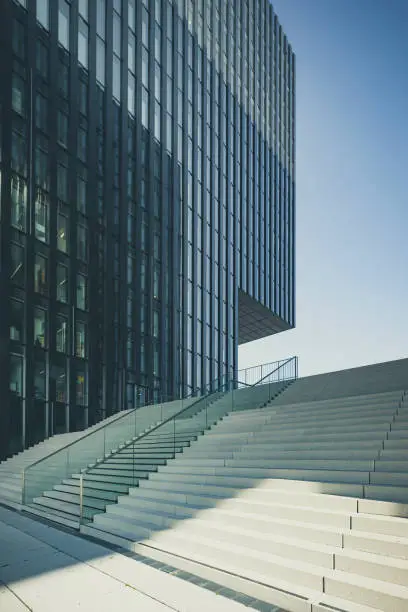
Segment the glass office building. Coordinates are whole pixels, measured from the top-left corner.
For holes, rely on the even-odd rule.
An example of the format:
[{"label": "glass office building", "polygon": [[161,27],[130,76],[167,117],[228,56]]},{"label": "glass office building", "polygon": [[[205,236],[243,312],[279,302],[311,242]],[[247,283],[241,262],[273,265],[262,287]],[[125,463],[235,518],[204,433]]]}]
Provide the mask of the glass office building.
[{"label": "glass office building", "polygon": [[55,433],[84,427],[115,411],[130,408],[149,398],[187,396],[237,368],[238,344],[294,327],[295,125],[295,56],[268,0],[3,0],[0,24],[0,206],[0,454],[12,452]]}]

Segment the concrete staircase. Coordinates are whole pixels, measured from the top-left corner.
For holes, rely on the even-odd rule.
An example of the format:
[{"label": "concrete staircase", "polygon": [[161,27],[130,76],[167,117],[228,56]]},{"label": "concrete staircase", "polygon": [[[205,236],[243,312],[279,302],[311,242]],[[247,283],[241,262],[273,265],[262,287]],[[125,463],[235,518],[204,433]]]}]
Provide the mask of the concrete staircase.
[{"label": "concrete staircase", "polygon": [[127,494],[130,488],[139,485],[141,481],[147,479],[176,456],[184,451],[207,430],[211,428],[229,409],[242,412],[264,404],[277,397],[287,388],[290,383],[285,382],[234,391],[234,394],[216,394],[213,400],[202,404],[206,407],[199,410],[197,414],[189,417],[189,410],[178,418],[169,422],[116,450],[108,456],[71,475],[33,500],[26,509],[56,522],[73,527],[79,527],[80,511],[80,480],[82,475],[83,483],[83,500],[82,519],[89,520],[96,514],[105,511],[106,506],[116,501],[120,495]]},{"label": "concrete staircase", "polygon": [[82,532],[156,559],[293,612],[340,610],[347,612],[408,612],[408,398],[404,390],[408,385],[408,361],[396,362],[298,380],[266,407],[230,413],[176,457],[130,489],[128,495],[119,495],[116,504],[108,505],[105,512],[94,515],[93,522],[81,527]]}]

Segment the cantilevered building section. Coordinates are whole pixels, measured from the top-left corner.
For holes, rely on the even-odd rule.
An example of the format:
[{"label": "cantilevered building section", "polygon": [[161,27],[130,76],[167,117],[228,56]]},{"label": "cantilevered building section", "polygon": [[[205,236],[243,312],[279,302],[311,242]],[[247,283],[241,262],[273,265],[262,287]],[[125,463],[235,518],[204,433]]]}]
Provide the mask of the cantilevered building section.
[{"label": "cantilevered building section", "polygon": [[268,0],[69,0],[3,0],[0,24],[0,146],[1,200],[0,235],[0,428],[10,451],[33,443],[53,433],[79,429],[115,411],[133,407],[150,399],[178,397],[194,393],[237,369],[238,344],[294,327],[294,54]]}]

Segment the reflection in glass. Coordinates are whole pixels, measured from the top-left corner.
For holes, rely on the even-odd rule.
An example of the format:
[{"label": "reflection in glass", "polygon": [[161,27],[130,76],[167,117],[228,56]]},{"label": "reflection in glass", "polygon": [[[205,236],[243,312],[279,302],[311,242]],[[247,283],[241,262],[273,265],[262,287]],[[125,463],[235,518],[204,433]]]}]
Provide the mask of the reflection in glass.
[{"label": "reflection in glass", "polygon": [[40,308],[36,307],[34,309],[34,345],[40,348],[45,348],[46,344],[46,311]]},{"label": "reflection in glass", "polygon": [[64,368],[60,367],[55,367],[54,370],[55,374],[56,386],[56,401],[60,403],[66,403],[67,397],[67,391],[66,386],[67,388],[66,374]]},{"label": "reflection in glass", "polygon": [[35,237],[42,242],[47,243],[48,241],[49,213],[49,201],[48,196],[42,189],[38,188],[36,189],[35,206]]},{"label": "reflection in glass", "polygon": [[46,373],[45,364],[42,362],[36,362],[34,368],[34,397],[35,399],[44,401],[46,398]]},{"label": "reflection in glass", "polygon": [[36,253],[35,257],[34,270],[34,291],[41,294],[45,295],[47,292],[47,261],[45,257]]},{"label": "reflection in glass", "polygon": [[24,303],[18,300],[11,299],[10,304],[10,339],[19,342],[24,342]]},{"label": "reflection in glass", "polygon": [[18,396],[23,396],[23,357],[16,355],[10,355],[10,370],[9,387],[11,392]]},{"label": "reflection in glass", "polygon": [[17,244],[13,243],[11,245],[11,258],[10,279],[12,283],[22,286],[24,285],[24,278],[25,274],[24,265],[24,252],[23,247]]},{"label": "reflection in glass", "polygon": [[58,352],[67,353],[67,319],[62,315],[56,315],[56,349]]},{"label": "reflection in glass", "polygon": [[26,181],[22,178],[13,174],[11,178],[11,224],[21,231],[26,232],[26,221],[27,199],[27,188]]},{"label": "reflection in glass", "polygon": [[83,321],[78,321],[76,325],[76,340],[75,353],[77,357],[81,358],[85,358],[86,354],[86,323],[82,322]]},{"label": "reflection in glass", "polygon": [[68,300],[68,268],[60,263],[57,263],[56,273],[57,291],[57,300],[66,304]]},{"label": "reflection in glass", "polygon": [[78,370],[76,378],[76,401],[77,405],[86,406],[87,404],[87,378],[85,370]]},{"label": "reflection in glass", "polygon": [[83,274],[78,274],[77,277],[77,308],[84,310],[86,309],[86,278]]},{"label": "reflection in glass", "polygon": [[60,208],[57,215],[57,246],[58,250],[63,251],[61,252],[67,253],[68,249],[68,219],[67,217]]}]

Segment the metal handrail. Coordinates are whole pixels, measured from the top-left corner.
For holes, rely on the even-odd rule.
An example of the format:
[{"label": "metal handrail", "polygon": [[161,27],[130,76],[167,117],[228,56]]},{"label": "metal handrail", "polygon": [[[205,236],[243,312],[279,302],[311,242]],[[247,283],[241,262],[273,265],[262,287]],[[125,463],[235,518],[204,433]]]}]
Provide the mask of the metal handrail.
[{"label": "metal handrail", "polygon": [[[26,479],[26,475],[30,473],[31,469],[55,456],[60,453],[66,451],[77,444],[81,444],[83,440],[101,431],[105,428],[114,423],[115,425],[120,421],[126,417],[131,418],[131,415],[144,406],[140,406],[125,412],[116,419],[97,428],[85,434],[79,438],[64,445],[54,451],[26,466],[22,471],[22,477],[23,489],[22,493],[24,496],[24,487]],[[228,378],[228,374],[225,374],[227,381],[217,389],[207,395],[197,397],[197,401],[184,408],[173,416],[161,422],[156,426],[144,433],[149,433],[158,427],[181,415],[184,411],[196,405],[197,403],[215,393],[219,393],[222,387],[229,386],[233,383],[237,383],[242,386],[243,385],[247,387],[254,386],[244,382]],[[275,370],[265,376],[269,376],[293,358],[291,358],[282,363],[278,362],[279,364]],[[129,445],[140,439],[137,435],[127,444]],[[205,387],[210,388],[218,379],[214,379]],[[182,401],[192,397],[196,390],[189,395],[182,399]],[[127,447],[126,443],[125,445],[121,445],[121,450]]]},{"label": "metal handrail", "polygon": [[[198,400],[180,410],[179,412],[158,423],[130,441],[128,443],[121,445],[120,449],[117,449],[108,456],[111,457],[127,448],[133,444],[151,433],[157,429],[176,419],[185,412],[195,406],[201,401],[206,400],[217,393],[228,392],[231,384],[236,384],[243,385],[250,388],[257,386],[267,377],[271,375],[293,360],[297,360],[296,356],[287,359],[268,374],[255,383],[251,385],[241,381],[233,379],[222,385],[216,390],[207,395],[201,396]],[[82,472],[83,475],[93,468],[87,467]],[[223,389],[228,386],[227,390]]]},{"label": "metal handrail", "polygon": [[[240,381],[231,381],[223,385],[218,389],[212,392],[207,395],[200,397],[197,401],[184,408],[180,411],[153,426],[146,431],[143,432],[138,436],[125,444],[121,445],[121,447],[110,453],[109,458],[110,458],[127,448],[136,442],[138,442],[146,436],[150,434],[159,428],[176,419],[185,412],[195,406],[200,402],[206,400],[210,397],[216,394],[223,392],[223,387],[228,386],[232,383],[239,382],[241,385]],[[81,471],[81,474],[86,474],[94,466],[89,466]],[[225,394],[228,391],[224,391]]]},{"label": "metal handrail", "polygon": [[[263,377],[258,381],[250,386],[252,387],[257,386],[262,383],[263,379],[264,380],[280,369],[282,367],[294,360],[296,365],[297,365],[298,358],[299,357],[296,356],[289,358],[280,364],[276,369],[271,372],[270,372]],[[295,373],[297,374],[297,366],[295,369]],[[295,377],[296,379],[296,374]]]},{"label": "metal handrail", "polygon": [[[103,424],[98,428],[85,434],[79,438],[68,443],[45,456],[32,463],[24,468],[24,472],[55,455],[62,451],[63,451],[72,446],[81,442],[88,437],[103,429],[108,427],[112,424],[118,424],[116,423],[126,417],[129,417],[138,410],[145,407],[150,404],[146,404],[127,411],[123,411],[122,415],[118,416],[118,418],[108,423]],[[191,394],[181,399],[184,400],[188,399],[194,396]],[[177,399],[173,399],[168,402],[174,401],[178,401]]]}]

